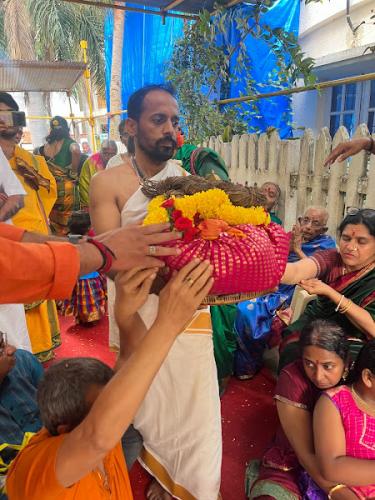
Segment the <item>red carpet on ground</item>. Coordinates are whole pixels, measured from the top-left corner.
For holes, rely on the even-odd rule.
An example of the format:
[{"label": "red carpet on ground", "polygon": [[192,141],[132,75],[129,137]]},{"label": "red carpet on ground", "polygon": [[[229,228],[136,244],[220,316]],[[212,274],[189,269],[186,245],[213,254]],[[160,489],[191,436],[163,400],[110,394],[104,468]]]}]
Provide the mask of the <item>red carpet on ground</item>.
[{"label": "red carpet on ground", "polygon": [[[232,379],[222,399],[223,449],[222,482],[221,491],[223,500],[244,500],[244,475],[246,463],[249,459],[259,457],[272,436],[276,425],[276,415],[272,397],[274,385],[274,380],[267,370],[263,370],[255,379],[248,381],[240,381]],[[62,334],[62,346],[56,349],[56,359],[67,357],[86,356],[95,357],[112,366],[116,357],[114,353],[109,352],[108,345],[108,323],[106,318],[93,327],[87,327],[75,326],[73,318],[60,318]],[[130,472],[131,481],[135,500],[144,500],[149,477],[137,463]]]}]

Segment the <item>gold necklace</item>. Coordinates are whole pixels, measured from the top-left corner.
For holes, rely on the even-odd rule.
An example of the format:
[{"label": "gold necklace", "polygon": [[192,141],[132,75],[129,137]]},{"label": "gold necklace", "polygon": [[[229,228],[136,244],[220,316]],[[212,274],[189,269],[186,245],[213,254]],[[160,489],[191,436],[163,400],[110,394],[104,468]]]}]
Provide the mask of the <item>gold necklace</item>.
[{"label": "gold necklace", "polygon": [[371,404],[367,402],[358,394],[354,388],[354,385],[352,385],[351,388],[353,394],[358,401],[363,405],[371,410],[371,413],[375,414],[375,402],[372,403],[374,404]]}]

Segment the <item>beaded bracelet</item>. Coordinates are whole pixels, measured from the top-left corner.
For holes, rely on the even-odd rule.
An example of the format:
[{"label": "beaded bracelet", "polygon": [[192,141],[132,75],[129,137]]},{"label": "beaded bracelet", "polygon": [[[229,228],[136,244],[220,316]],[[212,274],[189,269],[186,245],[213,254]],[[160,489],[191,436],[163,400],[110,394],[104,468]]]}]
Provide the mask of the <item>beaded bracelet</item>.
[{"label": "beaded bracelet", "polygon": [[341,489],[346,488],[346,485],[342,484],[337,484],[329,490],[328,495],[328,500],[333,500],[332,495],[332,494]]}]

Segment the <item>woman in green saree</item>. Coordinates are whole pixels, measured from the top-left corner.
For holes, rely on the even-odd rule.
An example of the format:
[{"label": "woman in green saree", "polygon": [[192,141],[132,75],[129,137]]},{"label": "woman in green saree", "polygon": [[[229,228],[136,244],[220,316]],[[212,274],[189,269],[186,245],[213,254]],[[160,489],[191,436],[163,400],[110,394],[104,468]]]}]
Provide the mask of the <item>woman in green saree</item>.
[{"label": "woman in green saree", "polygon": [[68,223],[72,213],[80,208],[80,204],[78,186],[78,170],[81,155],[79,146],[70,136],[68,123],[63,117],[55,116],[50,123],[51,130],[46,139],[46,144],[37,149],[34,153],[44,156],[47,162],[50,171],[56,180],[57,186],[57,200],[50,214],[50,225],[53,233],[59,235],[64,236],[69,232]]},{"label": "woman in green saree", "polygon": [[352,359],[355,359],[361,347],[367,340],[375,337],[375,210],[371,209],[354,210],[346,216],[339,226],[339,240],[338,249],[316,252],[313,257],[307,258],[294,263],[287,264],[286,270],[282,279],[282,283],[291,284],[300,284],[308,293],[318,295],[317,299],[309,303],[301,317],[283,331],[283,340],[280,347],[280,369],[298,357],[298,343],[300,332],[304,326],[316,319],[327,319],[335,321],[347,331]]}]

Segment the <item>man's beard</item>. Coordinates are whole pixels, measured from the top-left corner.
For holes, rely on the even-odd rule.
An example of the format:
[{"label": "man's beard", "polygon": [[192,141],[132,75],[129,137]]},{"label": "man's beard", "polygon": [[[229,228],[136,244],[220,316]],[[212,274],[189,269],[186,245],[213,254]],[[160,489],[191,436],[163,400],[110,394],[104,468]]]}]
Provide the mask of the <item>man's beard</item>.
[{"label": "man's beard", "polygon": [[[177,144],[176,140],[171,137],[160,139],[155,143],[154,147],[149,147],[140,139],[141,135],[140,134],[137,138],[138,145],[147,156],[152,160],[156,162],[163,162],[167,161],[173,157],[177,148]],[[166,146],[166,142],[171,143]]]},{"label": "man's beard", "polygon": [[0,137],[6,140],[12,140],[17,135],[18,131],[18,129],[16,128],[10,128],[0,132]]}]

